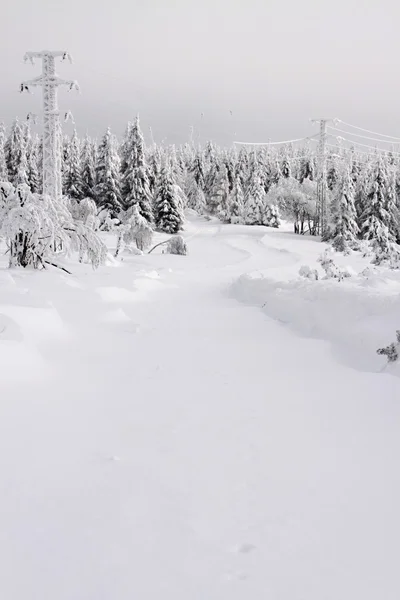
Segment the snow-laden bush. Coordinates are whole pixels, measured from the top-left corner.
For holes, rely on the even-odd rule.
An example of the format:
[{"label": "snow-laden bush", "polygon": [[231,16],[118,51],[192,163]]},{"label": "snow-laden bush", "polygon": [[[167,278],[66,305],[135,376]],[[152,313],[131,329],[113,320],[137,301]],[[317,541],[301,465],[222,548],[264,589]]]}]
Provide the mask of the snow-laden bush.
[{"label": "snow-laden bush", "polygon": [[384,356],[386,356],[387,360],[387,364],[396,362],[399,358],[400,342],[400,330],[396,330],[396,342],[391,344],[386,347],[378,349],[377,354]]},{"label": "snow-laden bush", "polygon": [[122,224],[117,227],[118,234],[117,247],[115,254],[116,258],[121,251],[124,244],[128,245],[135,242],[137,248],[141,251],[143,251],[150,247],[153,237],[153,229],[147,220],[140,214],[138,205],[136,203],[121,216]]},{"label": "snow-laden bush", "polygon": [[352,276],[352,274],[348,268],[342,268],[337,265],[334,261],[332,257],[332,249],[328,249],[319,257],[318,261],[325,272],[325,279],[330,279],[332,278],[341,281],[345,278],[348,278]]},{"label": "snow-laden bush", "polygon": [[318,272],[316,269],[312,269],[307,265],[303,265],[299,270],[299,275],[304,278],[312,280],[318,280],[319,278]]},{"label": "snow-laden bush", "polygon": [[188,251],[187,245],[183,237],[179,235],[169,238],[167,245],[166,252],[170,254],[183,255],[187,255]]},{"label": "snow-laden bush", "polygon": [[10,183],[0,183],[0,236],[4,238],[8,245],[10,256],[9,266],[35,267],[43,267],[47,264],[53,264],[54,254],[67,254],[74,250],[79,251],[80,256],[86,255],[93,266],[97,267],[105,261],[107,251],[105,246],[92,228],[82,222],[75,222],[64,199],[57,200],[49,197],[31,193],[27,185],[20,185],[15,188]]}]

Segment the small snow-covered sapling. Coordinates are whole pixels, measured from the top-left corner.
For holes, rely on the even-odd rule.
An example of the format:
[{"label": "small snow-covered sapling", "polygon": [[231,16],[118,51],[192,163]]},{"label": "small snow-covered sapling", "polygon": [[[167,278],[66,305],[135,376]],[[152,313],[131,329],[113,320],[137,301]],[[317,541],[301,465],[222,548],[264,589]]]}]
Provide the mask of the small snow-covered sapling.
[{"label": "small snow-covered sapling", "polygon": [[399,359],[400,337],[400,330],[396,330],[396,339],[397,339],[396,343],[392,343],[386,347],[377,350],[377,354],[384,356],[386,356],[387,360],[387,364],[394,363]]}]

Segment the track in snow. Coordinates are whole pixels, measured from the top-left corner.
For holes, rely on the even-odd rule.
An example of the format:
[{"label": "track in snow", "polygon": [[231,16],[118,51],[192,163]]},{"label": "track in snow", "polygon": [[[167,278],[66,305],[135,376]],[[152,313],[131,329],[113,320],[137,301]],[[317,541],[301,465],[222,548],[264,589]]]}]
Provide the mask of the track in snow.
[{"label": "track in snow", "polygon": [[[127,258],[121,268],[110,268],[72,278],[31,274],[16,283],[30,288],[31,303],[52,300],[48,312],[59,317],[60,330],[56,340],[32,327],[29,345],[14,341],[38,359],[41,378],[4,385],[0,410],[1,531],[0,555],[2,596],[16,600],[35,600],[39,597],[57,600],[158,600],[166,598],[176,600],[311,600],[398,599],[396,550],[400,531],[400,481],[398,473],[400,381],[385,377],[385,396],[380,375],[359,373],[336,364],[326,343],[299,338],[255,308],[244,307],[226,293],[231,281],[247,270],[289,268],[301,257],[301,242],[290,252],[281,251],[272,232],[264,242],[265,230],[196,223],[188,257],[157,255]],[[34,319],[35,307],[13,312],[16,324],[23,313]],[[25,340],[28,327],[20,326]]]}]

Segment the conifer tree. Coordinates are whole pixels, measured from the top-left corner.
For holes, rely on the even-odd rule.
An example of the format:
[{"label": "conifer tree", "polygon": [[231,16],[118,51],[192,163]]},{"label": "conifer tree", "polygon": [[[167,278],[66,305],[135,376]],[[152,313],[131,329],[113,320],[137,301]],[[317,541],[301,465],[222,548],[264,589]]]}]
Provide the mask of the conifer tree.
[{"label": "conifer tree", "polygon": [[314,181],[314,162],[312,157],[309,151],[305,151],[307,152],[301,157],[298,178],[301,184],[305,179],[309,179],[310,181]]},{"label": "conifer tree", "polygon": [[234,186],[230,196],[229,209],[229,219],[231,223],[243,223],[244,219],[244,194],[241,181],[241,178],[239,174],[236,174]]},{"label": "conifer tree", "polygon": [[177,192],[177,187],[174,182],[170,165],[167,161],[163,168],[154,204],[155,208],[155,223],[157,228],[167,233],[173,234],[177,233],[182,228],[184,219],[182,211],[180,208],[180,201]]},{"label": "conifer tree", "polygon": [[9,181],[15,185],[17,185],[22,179],[26,179],[23,175],[27,168],[26,161],[26,151],[24,131],[18,119],[15,119],[11,127],[10,133],[5,146],[5,151],[8,174]]},{"label": "conifer tree", "polygon": [[333,191],[339,179],[339,174],[336,163],[335,161],[332,161],[329,168],[328,167],[326,178],[328,190]]},{"label": "conifer tree", "polygon": [[30,139],[30,142],[28,147],[27,164],[27,172],[28,184],[32,193],[39,193],[41,188],[40,182],[39,169],[39,150],[40,140],[37,135]]},{"label": "conifer tree", "polygon": [[366,205],[362,217],[362,226],[361,230],[362,238],[366,240],[373,240],[377,235],[377,233],[382,227],[386,229],[389,237],[389,232],[388,228],[390,220],[390,216],[386,208],[386,194],[387,178],[381,161],[379,161],[372,176],[370,187],[366,201]]},{"label": "conifer tree", "polygon": [[108,128],[99,146],[96,167],[96,175],[95,200],[99,208],[107,208],[110,212],[112,217],[116,217],[121,209],[120,174],[119,176],[120,166],[120,161],[117,153],[115,140],[109,128]]},{"label": "conifer tree", "polygon": [[255,225],[262,224],[263,218],[265,199],[265,190],[262,184],[258,166],[253,171],[251,175],[245,197],[245,224],[250,225]]},{"label": "conifer tree", "polygon": [[346,252],[350,248],[355,246],[357,242],[357,237],[359,230],[356,220],[356,211],[354,201],[354,188],[350,173],[347,169],[343,176],[338,189],[338,196],[336,202],[333,218],[333,223],[334,227],[332,244],[335,249],[342,252]]},{"label": "conifer tree", "polygon": [[153,221],[152,198],[145,156],[145,152],[144,139],[140,127],[139,117],[136,117],[135,121],[127,133],[128,137],[125,144],[124,157],[125,168],[122,174],[122,194],[124,207],[126,210],[135,204],[138,204],[140,214],[150,223]]},{"label": "conifer tree", "polygon": [[94,145],[88,136],[86,136],[82,144],[81,159],[81,174],[80,174],[82,194],[83,198],[90,198],[94,199],[95,195],[96,173],[96,169]]},{"label": "conifer tree", "polygon": [[66,158],[65,167],[64,185],[63,190],[64,194],[73,199],[80,200],[84,198],[82,179],[81,174],[82,170],[81,163],[81,158],[80,143],[75,129],[68,145],[68,150]]},{"label": "conifer tree", "polygon": [[281,173],[282,177],[286,179],[291,178],[292,175],[291,170],[291,166],[288,154],[289,153],[285,152],[283,158],[280,168]]},{"label": "conifer tree", "polygon": [[229,181],[227,171],[225,164],[222,164],[219,171],[210,194],[210,202],[215,214],[224,222],[229,222]]},{"label": "conifer tree", "polygon": [[249,175],[248,171],[249,167],[249,159],[248,154],[246,149],[243,145],[239,152],[238,158],[236,164],[235,175],[239,177],[242,188],[246,184]]},{"label": "conifer tree", "polygon": [[6,142],[5,127],[3,123],[0,124],[0,182],[8,182],[8,172],[6,160],[5,147]]}]

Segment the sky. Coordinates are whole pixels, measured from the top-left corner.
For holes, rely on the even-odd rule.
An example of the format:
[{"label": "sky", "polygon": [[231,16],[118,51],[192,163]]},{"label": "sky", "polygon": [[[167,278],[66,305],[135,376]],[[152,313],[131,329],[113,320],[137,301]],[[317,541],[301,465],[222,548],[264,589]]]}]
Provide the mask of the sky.
[{"label": "sky", "polygon": [[[8,125],[16,115],[23,120],[28,112],[41,113],[41,92],[37,88],[33,96],[18,93],[20,82],[40,74],[40,65],[23,64],[22,57],[27,50],[67,50],[73,55],[74,64],[62,63],[56,68],[60,77],[79,80],[81,93],[59,91],[60,114],[71,109],[79,133],[100,137],[108,126],[118,135],[122,135],[127,122],[139,114],[146,140],[170,144],[211,139],[228,147],[236,140],[253,142],[276,141],[312,135],[317,129],[310,122],[311,118],[339,118],[348,123],[400,137],[400,79],[397,65],[400,54],[400,37],[397,32],[400,15],[400,2],[384,0],[211,0],[42,0],[13,0],[2,13],[0,42],[1,56],[0,119]],[[72,130],[73,123],[64,125],[66,133]]]}]

